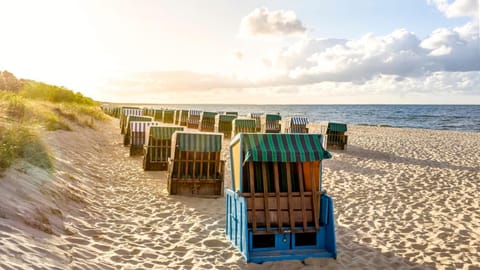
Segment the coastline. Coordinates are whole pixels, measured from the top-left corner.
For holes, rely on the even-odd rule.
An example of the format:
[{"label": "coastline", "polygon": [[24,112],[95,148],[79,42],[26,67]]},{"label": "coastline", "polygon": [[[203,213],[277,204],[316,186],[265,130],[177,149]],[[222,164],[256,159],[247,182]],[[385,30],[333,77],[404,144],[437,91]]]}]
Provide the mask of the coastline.
[{"label": "coastline", "polygon": [[[117,119],[105,123],[97,123],[98,130],[76,127],[73,132],[48,132],[45,139],[54,153],[56,170],[51,176],[43,175],[35,169],[19,170],[18,166],[9,170],[1,181],[2,193],[10,191],[8,198],[28,200],[25,204],[9,205],[24,218],[14,218],[14,211],[6,213],[1,207],[0,232],[6,244],[0,247],[0,258],[5,268],[42,268],[60,269],[69,268],[136,269],[140,268],[163,269],[246,269],[364,269],[417,269],[434,268],[441,269],[464,268],[480,265],[480,200],[477,195],[480,190],[480,132],[471,132],[349,125],[349,143],[346,151],[331,151],[334,157],[324,163],[323,186],[335,201],[338,259],[308,259],[303,263],[299,261],[289,261],[261,264],[246,264],[240,254],[224,236],[225,198],[209,199],[169,196],[166,191],[166,172],[144,172],[141,167],[141,157],[129,157],[127,148],[123,147]],[[227,160],[225,186],[231,186],[230,167],[228,160],[228,140],[224,140],[222,158]],[[43,180],[27,189],[31,177]],[[50,233],[30,225],[39,224],[51,229]],[[18,182],[18,174],[23,174],[25,179]],[[27,214],[36,211],[42,215],[34,216]]]}]

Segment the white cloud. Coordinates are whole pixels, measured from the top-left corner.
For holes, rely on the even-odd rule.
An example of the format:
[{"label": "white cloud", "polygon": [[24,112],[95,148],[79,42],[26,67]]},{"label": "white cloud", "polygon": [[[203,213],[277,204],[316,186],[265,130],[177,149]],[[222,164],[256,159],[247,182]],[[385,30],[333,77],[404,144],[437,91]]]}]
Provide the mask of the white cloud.
[{"label": "white cloud", "polygon": [[444,13],[446,17],[450,18],[457,17],[464,17],[466,16],[479,17],[479,0],[456,0],[451,3],[447,0],[428,0],[428,3],[435,5],[437,9]]},{"label": "white cloud", "polygon": [[244,37],[249,36],[265,36],[288,35],[296,35],[305,33],[306,28],[298,18],[297,20],[296,14],[292,11],[286,11],[282,10],[274,11],[270,11],[264,7],[262,8],[258,8],[253,11],[242,19],[240,26],[239,35]]}]

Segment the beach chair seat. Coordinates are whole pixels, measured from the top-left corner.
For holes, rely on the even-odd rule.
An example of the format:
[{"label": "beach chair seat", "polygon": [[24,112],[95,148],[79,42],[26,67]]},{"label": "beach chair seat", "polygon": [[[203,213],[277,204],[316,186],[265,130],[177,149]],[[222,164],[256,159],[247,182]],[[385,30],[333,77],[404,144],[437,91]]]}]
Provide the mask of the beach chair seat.
[{"label": "beach chair seat", "polygon": [[143,170],[157,170],[166,171],[168,167],[168,159],[171,154],[171,139],[174,132],[179,131],[183,131],[184,127],[158,126],[151,126],[147,128],[145,136],[145,143],[144,150],[145,154],[143,160]]},{"label": "beach chair seat", "polygon": [[233,137],[239,133],[255,133],[257,130],[256,122],[255,119],[243,118],[237,118],[232,121],[232,133],[231,137]]},{"label": "beach chair seat", "polygon": [[326,137],[327,142],[326,145],[327,149],[332,150],[345,150],[348,142],[348,136],[346,135],[347,129],[347,125],[343,123],[327,122],[320,122],[321,133]]},{"label": "beach chair seat", "polygon": [[170,158],[168,168],[167,187],[170,195],[210,196],[223,196],[223,188],[225,163],[221,158],[221,153],[223,134],[219,133],[201,133],[181,132],[177,131],[172,136],[172,153]]},{"label": "beach chair seat", "polygon": [[295,116],[297,117],[289,117],[283,120],[281,125],[282,129],[282,133],[308,133],[308,128],[307,126],[309,122],[307,117],[301,117]]}]

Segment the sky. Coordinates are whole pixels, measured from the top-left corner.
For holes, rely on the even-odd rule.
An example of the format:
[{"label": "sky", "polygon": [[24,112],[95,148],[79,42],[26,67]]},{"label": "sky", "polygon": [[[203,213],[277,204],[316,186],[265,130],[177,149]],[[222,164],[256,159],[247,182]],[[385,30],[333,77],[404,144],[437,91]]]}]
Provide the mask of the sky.
[{"label": "sky", "polygon": [[341,0],[288,1],[284,0],[260,1],[211,0],[205,1],[151,0],[0,0],[0,70],[7,70],[20,77],[63,86],[100,101],[172,104],[391,104],[480,104],[480,67],[479,0],[365,0],[361,1]]}]

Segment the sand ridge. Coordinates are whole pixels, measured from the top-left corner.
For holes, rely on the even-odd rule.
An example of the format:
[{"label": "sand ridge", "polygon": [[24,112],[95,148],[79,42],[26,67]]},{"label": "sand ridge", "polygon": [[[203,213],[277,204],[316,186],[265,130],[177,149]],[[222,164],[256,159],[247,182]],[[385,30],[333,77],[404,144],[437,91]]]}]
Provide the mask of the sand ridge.
[{"label": "sand ridge", "polygon": [[[335,205],[338,259],[313,259],[258,264],[246,264],[240,253],[225,237],[225,198],[207,199],[168,195],[166,191],[166,172],[144,172],[141,167],[141,157],[129,157],[127,148],[123,147],[117,120],[113,119],[94,130],[77,127],[74,132],[51,132],[45,136],[54,153],[56,170],[52,176],[29,167],[25,172],[20,167],[12,168],[0,182],[1,195],[11,194],[7,203],[0,204],[0,269],[7,269],[430,269],[473,269],[480,264],[480,208],[479,191],[480,134],[476,133],[375,127],[350,126],[348,151],[333,151],[334,158],[324,163],[324,188],[334,197]],[[228,151],[229,140],[225,140],[222,156],[227,161],[225,185],[230,186]],[[24,192],[20,197],[18,184]],[[37,180],[30,184],[32,176]]]}]

